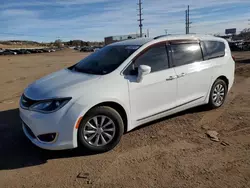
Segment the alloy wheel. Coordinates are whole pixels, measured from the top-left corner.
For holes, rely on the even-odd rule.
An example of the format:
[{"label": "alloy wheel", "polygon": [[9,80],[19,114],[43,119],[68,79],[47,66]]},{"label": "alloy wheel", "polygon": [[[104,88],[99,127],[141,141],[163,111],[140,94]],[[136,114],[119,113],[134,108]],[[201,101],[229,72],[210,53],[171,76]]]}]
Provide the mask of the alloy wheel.
[{"label": "alloy wheel", "polygon": [[225,91],[226,93],[225,88],[222,84],[217,84],[214,88],[213,94],[212,97],[213,103],[217,106],[223,105],[221,104],[223,103],[225,96]]},{"label": "alloy wheel", "polygon": [[103,146],[108,144],[113,139],[115,135],[116,129],[114,122],[108,117],[104,115],[99,115],[91,118],[85,125],[83,131],[84,138],[88,144],[92,145],[93,146]]}]

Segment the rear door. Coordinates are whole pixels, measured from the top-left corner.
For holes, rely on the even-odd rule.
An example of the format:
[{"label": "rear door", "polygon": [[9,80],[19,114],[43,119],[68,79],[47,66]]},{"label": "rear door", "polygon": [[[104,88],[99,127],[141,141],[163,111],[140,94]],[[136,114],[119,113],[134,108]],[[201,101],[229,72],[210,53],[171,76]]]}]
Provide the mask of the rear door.
[{"label": "rear door", "polygon": [[177,77],[177,106],[204,101],[208,93],[211,82],[213,70],[212,71],[212,66],[210,61],[204,61],[202,51],[200,46],[199,41],[177,42],[171,42],[171,54],[174,67]]}]

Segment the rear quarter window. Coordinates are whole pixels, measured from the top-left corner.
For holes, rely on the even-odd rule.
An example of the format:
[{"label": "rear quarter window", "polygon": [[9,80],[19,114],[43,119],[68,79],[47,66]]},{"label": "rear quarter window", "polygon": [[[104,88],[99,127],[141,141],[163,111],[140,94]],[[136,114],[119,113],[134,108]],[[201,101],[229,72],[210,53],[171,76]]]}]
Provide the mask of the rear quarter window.
[{"label": "rear quarter window", "polygon": [[225,44],[224,42],[216,41],[202,41],[201,44],[204,57],[204,60],[207,60],[221,57],[225,56]]}]

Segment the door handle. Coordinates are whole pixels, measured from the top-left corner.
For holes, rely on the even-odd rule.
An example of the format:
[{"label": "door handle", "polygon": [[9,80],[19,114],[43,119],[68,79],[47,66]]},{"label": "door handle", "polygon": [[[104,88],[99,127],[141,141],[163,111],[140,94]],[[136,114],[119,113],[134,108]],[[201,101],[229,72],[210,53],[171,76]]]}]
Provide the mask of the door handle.
[{"label": "door handle", "polygon": [[179,74],[181,75],[177,75],[178,78],[183,77],[187,74],[184,73]]},{"label": "door handle", "polygon": [[176,79],[176,76],[168,76],[170,77],[166,79],[166,81],[170,81]]}]

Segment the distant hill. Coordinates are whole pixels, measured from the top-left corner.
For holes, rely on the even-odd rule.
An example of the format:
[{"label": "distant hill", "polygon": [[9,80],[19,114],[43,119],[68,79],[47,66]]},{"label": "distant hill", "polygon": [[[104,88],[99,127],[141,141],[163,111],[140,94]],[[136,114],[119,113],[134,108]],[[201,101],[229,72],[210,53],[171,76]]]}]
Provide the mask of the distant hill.
[{"label": "distant hill", "polygon": [[[51,43],[41,43],[33,41],[29,41],[17,40],[10,40],[6,41],[0,41],[0,48],[23,48],[40,47],[46,47],[51,46]],[[53,46],[53,43],[52,44]]]},{"label": "distant hill", "polygon": [[[44,43],[40,43],[35,41],[17,40],[10,40],[6,41],[0,41],[0,48],[24,48],[41,47],[53,47],[55,44],[55,42]],[[62,41],[60,42],[66,46],[102,46],[105,44],[102,42],[94,42],[78,40],[71,40],[70,41],[66,41],[66,42]],[[57,39],[56,41],[58,41]]]}]

